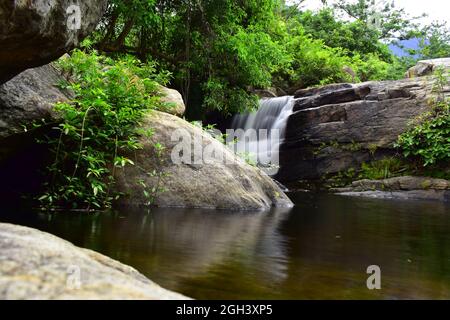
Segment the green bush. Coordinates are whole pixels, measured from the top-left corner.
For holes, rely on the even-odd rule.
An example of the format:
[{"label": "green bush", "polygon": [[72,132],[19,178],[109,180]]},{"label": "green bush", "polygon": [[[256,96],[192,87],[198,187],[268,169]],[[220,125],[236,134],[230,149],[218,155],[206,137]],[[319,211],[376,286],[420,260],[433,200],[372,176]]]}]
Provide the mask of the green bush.
[{"label": "green bush", "polygon": [[107,207],[120,195],[113,193],[115,169],[134,164],[132,160],[122,156],[127,151],[140,149],[138,124],[145,113],[157,107],[160,103],[157,95],[158,81],[163,82],[168,77],[156,73],[154,64],[142,64],[137,60],[129,56],[116,61],[99,55],[95,52],[87,53],[76,49],[69,58],[64,58],[58,62],[63,71],[70,75],[70,79],[64,86],[72,90],[76,97],[71,101],[57,104],[55,109],[62,117],[61,123],[55,128],[56,134],[49,136],[45,142],[49,144],[55,160],[48,168],[50,179],[46,185],[47,190],[39,199],[46,207],[68,207],[88,209],[92,208],[99,209]]},{"label": "green bush", "polygon": [[436,81],[434,87],[434,91],[436,95],[436,100],[433,104],[432,111],[426,114],[419,120],[419,124],[413,127],[400,136],[396,145],[402,150],[405,157],[413,157],[418,158],[425,167],[432,166],[448,165],[450,158],[450,102],[443,94],[445,85],[448,85],[449,77],[442,68],[435,73]]}]

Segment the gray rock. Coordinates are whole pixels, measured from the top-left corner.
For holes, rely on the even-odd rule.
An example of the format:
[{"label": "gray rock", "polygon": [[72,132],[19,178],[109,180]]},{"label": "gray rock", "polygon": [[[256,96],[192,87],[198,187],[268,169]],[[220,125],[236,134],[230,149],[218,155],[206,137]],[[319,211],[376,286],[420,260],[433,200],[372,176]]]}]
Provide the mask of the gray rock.
[{"label": "gray rock", "polygon": [[[280,150],[280,169],[276,179],[285,183],[306,179],[318,179],[328,174],[334,174],[350,168],[360,168],[362,163],[383,158],[395,154],[394,144],[397,140],[399,135],[406,131],[410,123],[420,115],[432,109],[430,101],[434,94],[432,91],[434,79],[429,77],[393,81],[371,82],[352,85],[348,84],[342,84],[302,90],[298,91],[296,95],[297,99],[294,112],[288,120],[285,141]],[[446,95],[450,97],[450,91],[446,90]]]},{"label": "gray rock", "polygon": [[165,290],[145,277],[134,269],[93,251],[76,247],[70,243],[49,234],[32,229],[8,224],[0,224],[0,300],[33,299],[45,300],[82,299],[99,299],[103,300],[124,299],[143,299],[148,300],[177,299],[189,299],[181,295]]},{"label": "gray rock", "polygon": [[183,116],[186,110],[182,95],[176,90],[161,86],[160,89],[161,96],[161,100],[165,105],[166,103],[167,107],[164,111],[170,114],[178,116]]},{"label": "gray rock", "polygon": [[[52,0],[18,1],[0,0],[0,85],[26,69],[46,64],[56,59],[76,46],[96,27],[106,8],[107,0],[81,0],[75,2],[71,0]],[[77,19],[78,8],[81,19]],[[73,4],[77,5],[74,10]]]},{"label": "gray rock", "polygon": [[[142,137],[141,142],[144,147],[142,151],[137,151],[135,155],[129,155],[137,166],[130,166],[116,173],[118,191],[129,195],[122,200],[123,205],[145,205],[148,201],[138,181],[143,181],[150,186],[158,185],[158,177],[154,177],[148,174],[154,171],[166,173],[161,182],[166,191],[157,193],[154,205],[161,207],[175,207],[244,210],[257,210],[268,209],[272,207],[291,207],[293,204],[275,182],[262,171],[247,164],[217,140],[201,129],[179,118],[168,114],[155,111],[146,118],[143,124],[143,129],[150,128],[155,132],[151,137]],[[172,161],[171,155],[179,140],[172,140],[172,135],[177,129],[181,129],[192,140],[196,137],[201,138],[202,146],[212,148],[217,151],[209,159],[208,163],[203,162],[193,163],[186,161],[177,164]],[[153,145],[158,141],[166,148],[161,158],[156,157]],[[191,147],[191,141],[184,139],[183,144],[186,150]],[[194,160],[201,160],[201,154]],[[229,159],[226,164],[223,159]]]},{"label": "gray rock", "polygon": [[432,74],[436,69],[441,67],[447,70],[450,70],[450,58],[442,58],[440,59],[424,60],[420,61],[413,67],[408,70],[406,74],[406,78],[411,78],[427,76]]},{"label": "gray rock", "polygon": [[342,189],[335,189],[336,192],[353,191],[371,191],[375,190],[386,191],[402,191],[425,190],[450,190],[450,181],[443,179],[439,179],[424,177],[403,176],[401,177],[397,177],[380,180],[367,180],[369,179],[354,181],[349,187]]},{"label": "gray rock", "polygon": [[33,122],[43,120],[50,121],[54,120],[55,115],[52,111],[55,103],[67,101],[71,96],[70,92],[59,89],[58,85],[64,80],[57,69],[51,64],[40,67],[27,70],[6,83],[0,86],[0,140],[15,134],[22,133],[26,130],[32,127]]},{"label": "gray rock", "polygon": [[450,181],[442,179],[436,179],[425,177],[420,177],[404,176],[402,177],[398,177],[380,180],[362,180],[353,182],[351,186],[345,188],[333,189],[331,191],[340,195],[349,196],[357,196],[375,198],[404,199],[431,200],[435,200],[446,201],[450,200]]}]

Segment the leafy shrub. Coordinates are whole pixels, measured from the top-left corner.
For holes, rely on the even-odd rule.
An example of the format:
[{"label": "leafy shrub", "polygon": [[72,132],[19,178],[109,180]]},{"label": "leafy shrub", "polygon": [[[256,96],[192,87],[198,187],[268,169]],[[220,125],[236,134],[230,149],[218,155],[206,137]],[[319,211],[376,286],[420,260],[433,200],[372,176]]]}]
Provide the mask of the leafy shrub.
[{"label": "leafy shrub", "polygon": [[408,170],[408,166],[400,159],[393,157],[391,157],[369,163],[363,163],[358,178],[363,179],[376,180],[387,179],[405,174]]},{"label": "leafy shrub", "polygon": [[445,99],[443,94],[444,88],[448,83],[449,79],[445,71],[441,69],[436,72],[436,82],[434,88],[435,93],[437,96],[431,112],[422,116],[419,123],[400,136],[396,145],[402,150],[405,157],[415,157],[419,159],[425,167],[435,165],[448,164],[450,157],[450,101]]},{"label": "leafy shrub", "polygon": [[48,167],[50,179],[46,186],[47,192],[38,199],[46,206],[55,207],[59,206],[88,209],[93,208],[98,209],[108,207],[119,195],[113,193],[115,169],[134,164],[132,160],[122,156],[125,151],[141,149],[138,139],[141,133],[137,128],[143,115],[160,104],[157,94],[158,85],[157,81],[163,82],[168,77],[156,73],[154,64],[142,64],[134,58],[128,56],[116,61],[99,55],[95,52],[87,53],[76,49],[69,58],[64,58],[59,62],[60,68],[70,75],[70,81],[64,85],[73,91],[76,96],[71,101],[57,104],[55,110],[61,115],[62,121],[55,129],[56,135],[48,137],[47,141],[56,160]]}]

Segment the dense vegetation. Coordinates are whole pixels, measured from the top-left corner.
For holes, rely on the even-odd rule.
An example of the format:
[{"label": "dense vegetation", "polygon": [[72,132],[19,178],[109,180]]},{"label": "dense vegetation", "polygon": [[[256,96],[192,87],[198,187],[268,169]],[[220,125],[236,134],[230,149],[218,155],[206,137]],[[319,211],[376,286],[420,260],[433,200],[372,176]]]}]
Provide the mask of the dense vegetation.
[{"label": "dense vegetation", "polygon": [[50,164],[46,193],[38,198],[45,207],[67,206],[84,209],[109,207],[119,195],[114,192],[114,171],[127,165],[135,165],[132,160],[123,156],[127,152],[140,149],[139,135],[151,135],[152,131],[144,132],[138,126],[145,113],[163,106],[159,99],[158,85],[167,81],[168,73],[156,73],[154,63],[142,64],[130,56],[115,60],[101,56],[94,52],[88,54],[76,49],[70,56],[59,61],[60,68],[69,75],[70,81],[59,85],[74,91],[75,98],[71,101],[57,104],[55,108],[63,119],[55,130],[57,134],[49,135],[43,142],[49,145],[54,156],[54,162]]},{"label": "dense vegetation", "polygon": [[413,58],[397,58],[388,50],[388,45],[397,41],[414,37],[426,39],[416,54],[416,58],[450,56],[447,26],[419,28],[404,11],[388,5],[379,10],[370,0],[340,1],[316,13],[302,10],[300,5],[287,5],[283,0],[179,0],[175,1],[159,0],[111,0],[100,28],[93,38],[99,51],[117,54],[130,53],[144,61],[157,60],[161,67],[172,72],[173,76],[171,85],[181,92],[187,105],[187,117],[193,120],[201,119],[206,111],[217,110],[225,114],[229,114],[255,107],[257,102],[252,90],[275,87],[289,93],[299,88],[342,81],[356,81],[390,79],[402,77],[407,68],[415,63]]},{"label": "dense vegetation", "polygon": [[[50,176],[45,194],[40,197],[41,202],[50,206],[70,206],[78,208],[100,208],[109,207],[118,194],[114,194],[114,170],[129,165],[134,165],[133,161],[122,156],[131,150],[139,149],[138,135],[151,133],[137,130],[144,113],[161,106],[158,96],[158,85],[168,83],[181,92],[187,107],[186,117],[191,120],[203,120],[210,111],[226,116],[255,108],[258,100],[254,90],[272,88],[280,92],[291,93],[300,88],[346,81],[352,82],[401,78],[407,69],[419,59],[450,56],[450,38],[447,26],[438,23],[422,28],[414,23],[415,19],[390,5],[378,9],[370,0],[348,1],[340,0],[318,12],[304,11],[300,5],[289,5],[281,0],[111,0],[102,22],[83,48],[72,52],[71,57],[60,62],[61,67],[69,76],[66,86],[75,92],[75,100],[57,105],[63,121],[55,130],[57,136],[49,136],[45,142],[51,146],[55,159],[49,168]],[[448,162],[450,156],[448,138],[450,125],[447,101],[438,100],[433,113],[400,138],[399,146],[407,157],[413,157],[426,166]],[[420,47],[405,58],[394,57],[388,45],[413,37],[422,39]],[[391,170],[404,171],[396,159],[394,165],[389,160],[381,164],[365,165],[361,171],[363,175],[375,177],[388,176]],[[145,192],[150,195],[151,186],[143,186]]]}]

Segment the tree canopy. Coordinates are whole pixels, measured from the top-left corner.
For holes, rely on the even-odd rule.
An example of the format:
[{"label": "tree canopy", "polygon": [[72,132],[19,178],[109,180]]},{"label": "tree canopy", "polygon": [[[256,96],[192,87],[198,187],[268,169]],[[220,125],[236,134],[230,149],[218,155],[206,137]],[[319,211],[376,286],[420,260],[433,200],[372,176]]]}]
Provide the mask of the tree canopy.
[{"label": "tree canopy", "polygon": [[[335,82],[392,79],[399,78],[414,61],[395,57],[387,47],[390,43],[411,37],[419,37],[424,40],[417,58],[430,58],[449,55],[449,39],[446,27],[435,24],[422,29],[402,9],[396,8],[391,1],[386,1],[381,8],[372,0],[361,0],[355,1],[341,0],[326,6],[318,12],[306,11],[299,5],[289,5],[280,0],[110,0],[107,13],[93,39],[96,49],[106,53],[116,55],[131,54],[143,61],[156,61],[159,68],[172,72],[171,85],[180,91],[188,107],[187,118],[200,118],[208,111],[215,110],[228,114],[250,109],[258,105],[254,90],[276,87],[288,93],[299,88]],[[354,77],[344,70],[354,70]]]}]

